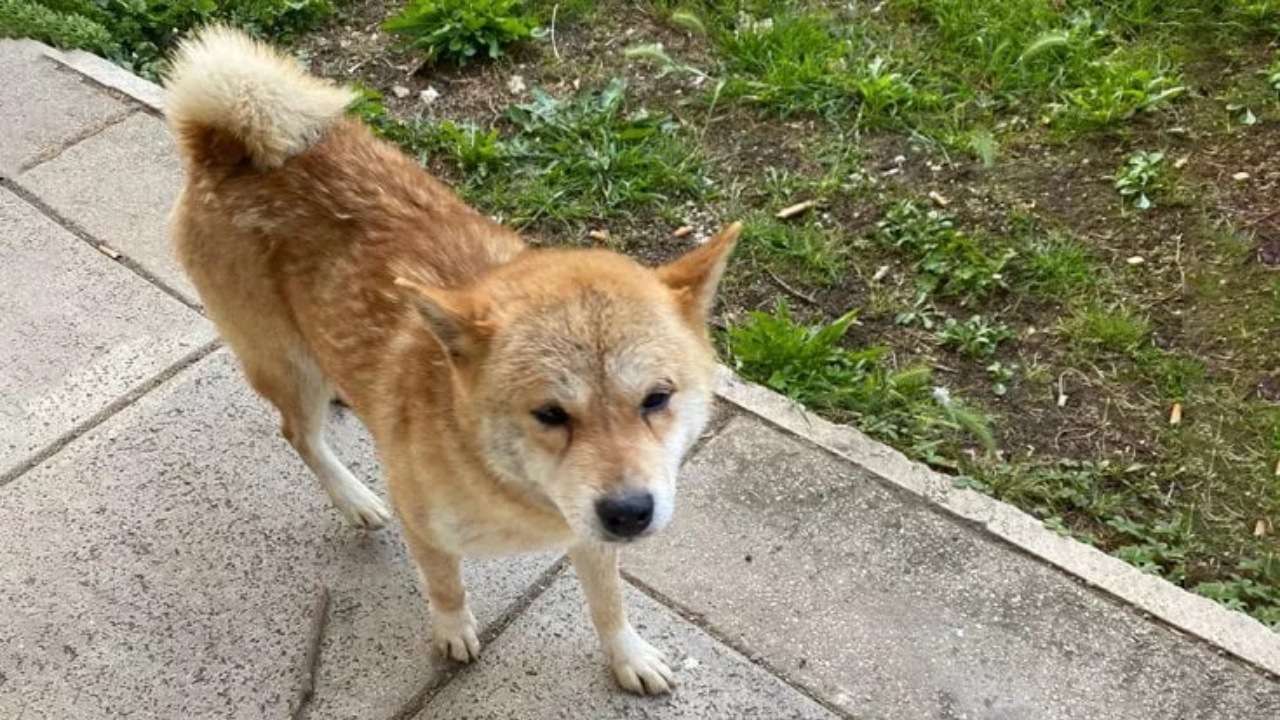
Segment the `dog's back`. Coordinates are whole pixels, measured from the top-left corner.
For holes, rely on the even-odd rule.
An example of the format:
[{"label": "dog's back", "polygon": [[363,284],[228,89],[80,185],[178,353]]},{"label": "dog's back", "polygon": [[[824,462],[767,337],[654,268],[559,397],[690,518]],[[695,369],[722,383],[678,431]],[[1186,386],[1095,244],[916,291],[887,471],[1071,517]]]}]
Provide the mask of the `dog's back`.
[{"label": "dog's back", "polygon": [[355,94],[306,73],[296,61],[233,30],[213,26],[181,45],[166,80],[166,114],[184,160],[188,185],[175,207],[171,228],[179,258],[198,289],[208,311],[249,372],[269,376],[254,385],[271,384],[277,362],[254,362],[254,357],[301,357],[301,365],[318,367],[337,384],[344,398],[359,412],[367,411],[371,375],[402,327],[419,324],[404,294],[393,291],[398,276],[431,286],[465,285],[525,247],[515,234],[475,212],[396,149],[373,137],[362,124],[344,115]]}]

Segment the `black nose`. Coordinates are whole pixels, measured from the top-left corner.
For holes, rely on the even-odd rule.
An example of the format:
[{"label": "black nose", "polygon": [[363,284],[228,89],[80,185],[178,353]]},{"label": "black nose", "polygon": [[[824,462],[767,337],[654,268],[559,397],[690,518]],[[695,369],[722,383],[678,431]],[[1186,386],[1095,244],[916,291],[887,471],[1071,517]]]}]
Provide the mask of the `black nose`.
[{"label": "black nose", "polygon": [[633,491],[605,497],[597,501],[596,510],[604,528],[610,535],[621,538],[630,538],[640,535],[648,528],[653,518],[654,504],[653,496],[648,491]]}]

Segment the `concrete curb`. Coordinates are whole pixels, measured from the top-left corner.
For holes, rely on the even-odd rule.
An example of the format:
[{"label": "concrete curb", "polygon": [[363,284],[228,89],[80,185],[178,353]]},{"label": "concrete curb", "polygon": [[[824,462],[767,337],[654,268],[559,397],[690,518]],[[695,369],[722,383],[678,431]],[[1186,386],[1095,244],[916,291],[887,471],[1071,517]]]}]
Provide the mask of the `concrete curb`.
[{"label": "concrete curb", "polygon": [[[1182,631],[1195,636],[1275,676],[1280,677],[1280,633],[1272,632],[1258,621],[1143,572],[1113,556],[1045,528],[1040,521],[1010,505],[977,492],[955,487],[950,477],[937,473],[850,427],[834,424],[811,414],[779,394],[746,381],[722,365],[717,393],[723,400],[864,467],[890,485],[899,487],[959,518],[978,525],[994,535]],[[90,53],[79,51],[66,52],[44,47],[45,56],[103,86],[125,94],[157,113],[163,110],[163,88]]]},{"label": "concrete curb", "polygon": [[952,479],[910,459],[853,428],[826,421],[775,392],[749,382],[721,366],[717,395],[727,402],[866,468],[887,483],[922,498],[952,515],[979,526],[998,537],[1129,604],[1179,630],[1195,636],[1275,676],[1280,677],[1280,636],[1256,620],[1142,571],[1117,558],[1044,527],[1042,522],[1014,507],[976,491],[956,487]]},{"label": "concrete curb", "polygon": [[46,46],[42,46],[45,56],[105,87],[124,94],[157,113],[162,112],[164,92],[160,86],[142,78],[100,57],[80,50],[62,51]]}]

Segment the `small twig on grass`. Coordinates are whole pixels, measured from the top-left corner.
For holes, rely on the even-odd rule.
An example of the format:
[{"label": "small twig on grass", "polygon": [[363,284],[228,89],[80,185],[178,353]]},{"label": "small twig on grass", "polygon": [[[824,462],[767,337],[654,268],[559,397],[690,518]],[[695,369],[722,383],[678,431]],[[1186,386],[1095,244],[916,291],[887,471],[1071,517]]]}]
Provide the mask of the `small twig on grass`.
[{"label": "small twig on grass", "polygon": [[777,212],[775,216],[778,219],[789,219],[806,211],[816,206],[816,200],[807,200],[802,202],[791,205]]},{"label": "small twig on grass", "polygon": [[782,289],[789,294],[796,298],[814,306],[819,306],[820,304],[816,299],[792,287],[775,274],[772,270],[765,268],[765,271],[774,282]]},{"label": "small twig on grass", "polygon": [[557,60],[561,59],[557,46],[555,33],[557,16],[559,4],[553,6],[551,17],[549,34],[554,56]]}]

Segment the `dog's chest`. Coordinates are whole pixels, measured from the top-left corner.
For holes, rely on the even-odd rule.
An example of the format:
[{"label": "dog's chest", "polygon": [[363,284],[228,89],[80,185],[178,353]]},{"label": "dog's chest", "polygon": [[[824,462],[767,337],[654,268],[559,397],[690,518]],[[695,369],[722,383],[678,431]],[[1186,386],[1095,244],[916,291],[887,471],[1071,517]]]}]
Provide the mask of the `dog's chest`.
[{"label": "dog's chest", "polygon": [[492,499],[482,505],[469,504],[432,513],[431,523],[437,540],[462,555],[473,557],[490,557],[565,548],[574,542],[572,532],[562,518],[524,504]]}]

